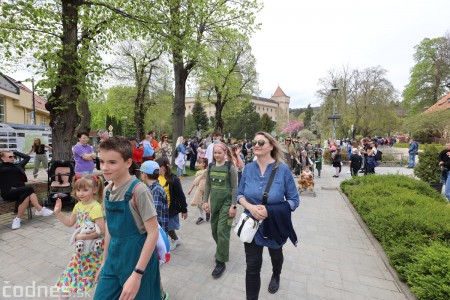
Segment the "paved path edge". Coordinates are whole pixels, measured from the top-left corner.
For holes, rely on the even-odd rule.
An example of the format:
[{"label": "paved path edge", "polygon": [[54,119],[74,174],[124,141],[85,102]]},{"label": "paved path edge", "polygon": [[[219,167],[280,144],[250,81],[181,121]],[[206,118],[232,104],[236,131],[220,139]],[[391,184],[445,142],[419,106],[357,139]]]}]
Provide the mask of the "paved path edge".
[{"label": "paved path edge", "polygon": [[344,200],[347,205],[359,224],[374,247],[377,252],[385,265],[388,271],[390,272],[394,279],[396,284],[408,300],[419,300],[411,291],[409,286],[405,282],[401,281],[395,269],[390,265],[389,260],[383,248],[377,239],[373,235],[368,227],[357,211],[347,197],[340,188],[337,188],[341,196]]}]

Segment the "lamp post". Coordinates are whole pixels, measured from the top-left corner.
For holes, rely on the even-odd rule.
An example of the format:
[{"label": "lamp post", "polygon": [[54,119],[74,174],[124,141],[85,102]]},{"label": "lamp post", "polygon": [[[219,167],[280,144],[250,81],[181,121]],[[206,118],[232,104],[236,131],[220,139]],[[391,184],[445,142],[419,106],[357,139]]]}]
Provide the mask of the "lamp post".
[{"label": "lamp post", "polygon": [[333,98],[333,110],[332,115],[328,116],[328,119],[331,119],[333,123],[332,134],[332,140],[335,141],[336,137],[336,128],[337,128],[336,124],[336,120],[341,118],[341,116],[337,114],[336,100],[337,94],[339,90],[335,85],[331,90],[331,94]]}]

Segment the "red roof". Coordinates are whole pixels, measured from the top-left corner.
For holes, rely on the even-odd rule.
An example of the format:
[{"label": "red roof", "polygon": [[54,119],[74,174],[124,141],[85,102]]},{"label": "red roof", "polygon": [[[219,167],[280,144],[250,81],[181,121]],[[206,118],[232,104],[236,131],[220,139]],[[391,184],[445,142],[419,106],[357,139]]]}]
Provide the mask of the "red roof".
[{"label": "red roof", "polygon": [[449,93],[443,97],[439,100],[433,105],[426,110],[425,112],[433,112],[437,111],[450,109],[450,93]]},{"label": "red roof", "polygon": [[273,93],[273,97],[278,97],[280,96],[287,97],[287,96],[279,86],[278,86],[274,94]]}]

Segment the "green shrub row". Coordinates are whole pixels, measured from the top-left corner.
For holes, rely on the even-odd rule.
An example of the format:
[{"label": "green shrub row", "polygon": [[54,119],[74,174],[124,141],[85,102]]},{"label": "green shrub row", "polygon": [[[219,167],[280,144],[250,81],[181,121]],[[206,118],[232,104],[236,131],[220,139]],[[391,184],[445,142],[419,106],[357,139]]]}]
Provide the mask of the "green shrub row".
[{"label": "green shrub row", "polygon": [[[432,145],[436,147],[440,151],[445,149],[447,148],[443,145],[437,144],[419,144],[419,150],[423,150],[426,145],[432,146],[430,145]],[[394,143],[394,148],[409,148],[409,143],[396,143],[395,145]]]},{"label": "green shrub row", "polygon": [[415,294],[419,299],[450,299],[450,209],[445,198],[425,183],[406,176],[396,175],[372,175],[359,177],[341,182],[341,188],[367,225],[383,247],[389,258],[392,265],[398,272],[400,278],[408,283]]}]

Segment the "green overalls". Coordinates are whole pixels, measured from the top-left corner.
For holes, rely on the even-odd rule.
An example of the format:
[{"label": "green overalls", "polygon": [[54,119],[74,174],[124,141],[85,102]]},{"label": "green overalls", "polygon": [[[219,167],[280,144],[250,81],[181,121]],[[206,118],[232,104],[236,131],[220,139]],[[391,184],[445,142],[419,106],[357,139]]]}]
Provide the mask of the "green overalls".
[{"label": "green overalls", "polygon": [[[136,226],[129,206],[129,202],[132,197],[134,186],[140,181],[136,179],[130,186],[123,201],[109,201],[110,192],[108,188],[105,199],[106,217],[108,230],[111,236],[107,253],[106,261],[101,271],[98,283],[94,297],[95,300],[110,300],[119,299],[121,292],[126,281],[134,270],[141,254],[143,246],[147,237],[147,233],[141,234]],[[154,251],[142,277],[140,287],[135,299],[138,300],[160,300],[160,273],[158,259],[156,251]]]},{"label": "green overalls", "polygon": [[212,235],[217,245],[216,250],[215,259],[221,262],[227,262],[229,259],[229,250],[231,226],[233,219],[229,217],[228,213],[232,202],[230,178],[228,162],[226,162],[225,165],[218,167],[213,164],[209,172],[211,189],[210,187],[210,197],[211,223]]}]

